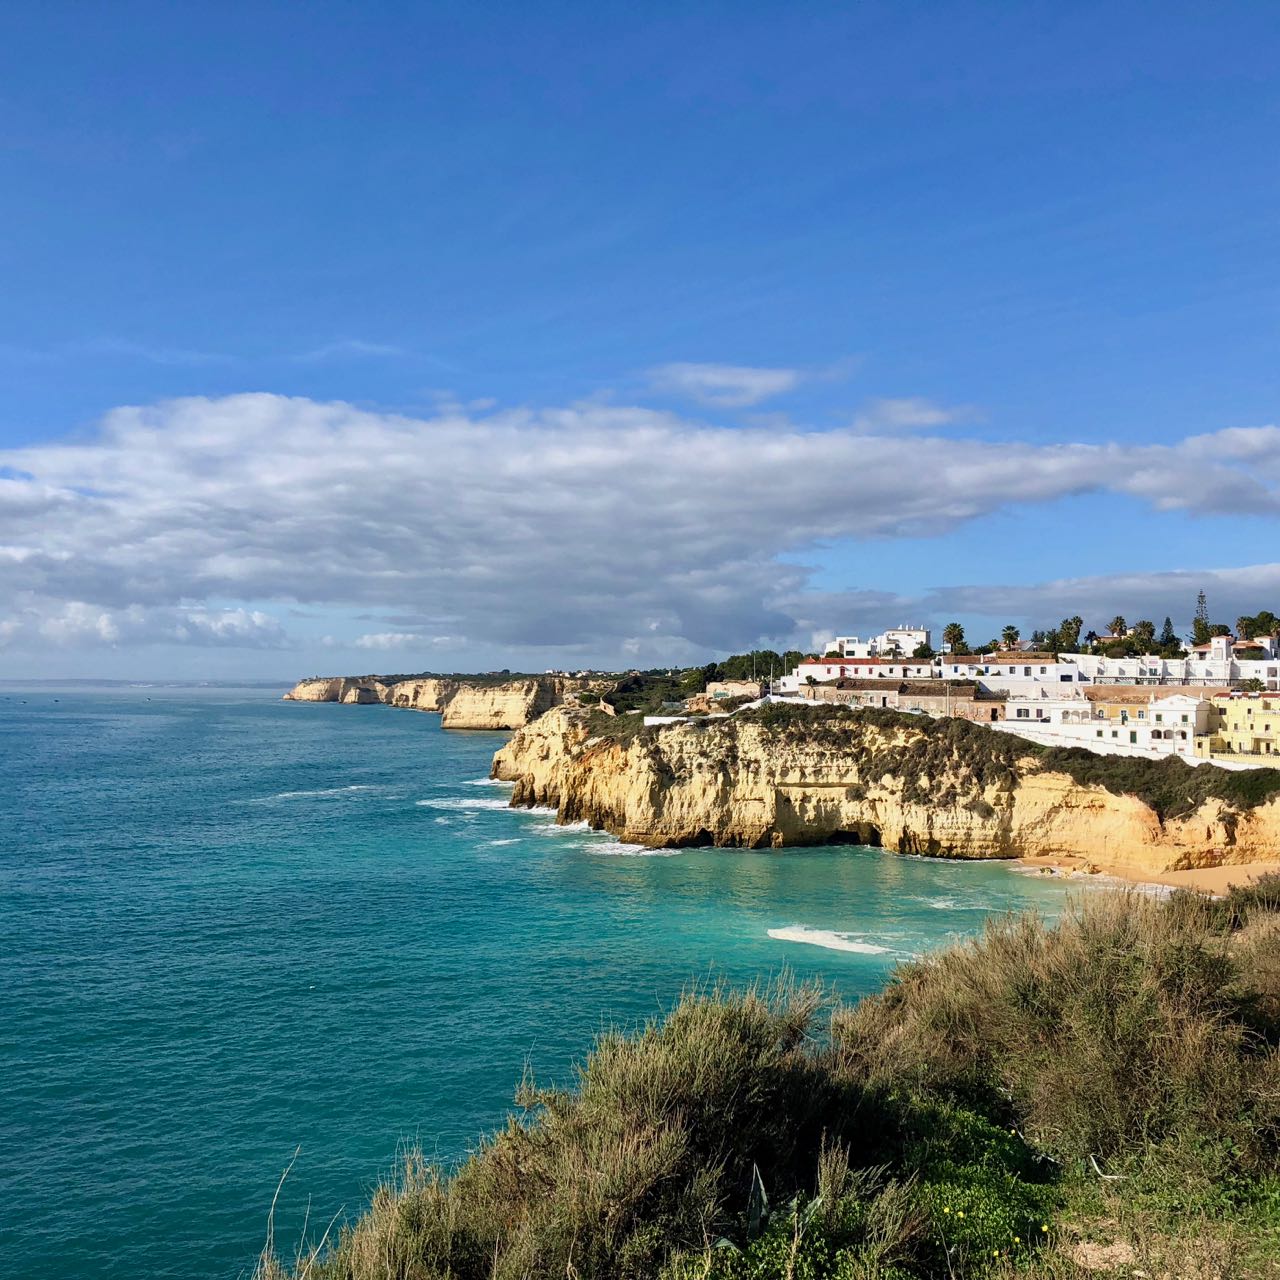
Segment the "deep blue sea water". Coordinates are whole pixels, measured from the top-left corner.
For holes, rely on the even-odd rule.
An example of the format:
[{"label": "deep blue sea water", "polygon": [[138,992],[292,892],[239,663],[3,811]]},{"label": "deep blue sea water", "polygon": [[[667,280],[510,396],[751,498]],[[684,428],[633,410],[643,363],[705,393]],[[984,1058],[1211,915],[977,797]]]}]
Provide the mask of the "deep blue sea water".
[{"label": "deep blue sea water", "polygon": [[0,1275],[100,1278],[172,1275],[235,1277],[251,1268],[280,1172],[300,1148],[277,1215],[277,1239],[291,1246],[309,1200],[312,1224],[357,1214],[401,1143],[414,1140],[450,1159],[503,1120],[524,1064],[559,1080],[601,1026],[658,1014],[688,981],[721,976],[740,983],[788,966],[854,995],[876,989],[895,960],[979,929],[987,913],[1031,906],[1057,912],[1068,886],[994,864],[946,864],[851,847],[764,853],[697,851],[646,857],[601,834],[556,827],[548,814],[506,809],[506,790],[484,781],[501,734],[442,733],[437,717],[385,708],[282,703],[277,690],[0,689]]}]

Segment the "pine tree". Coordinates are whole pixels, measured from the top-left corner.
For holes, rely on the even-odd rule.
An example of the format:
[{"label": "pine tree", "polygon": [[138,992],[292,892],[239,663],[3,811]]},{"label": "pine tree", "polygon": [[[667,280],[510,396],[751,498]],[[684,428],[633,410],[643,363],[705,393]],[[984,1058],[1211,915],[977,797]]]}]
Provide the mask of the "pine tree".
[{"label": "pine tree", "polygon": [[1208,643],[1211,635],[1206,595],[1201,589],[1198,594],[1193,622],[1192,639],[1193,645],[1200,645]]}]

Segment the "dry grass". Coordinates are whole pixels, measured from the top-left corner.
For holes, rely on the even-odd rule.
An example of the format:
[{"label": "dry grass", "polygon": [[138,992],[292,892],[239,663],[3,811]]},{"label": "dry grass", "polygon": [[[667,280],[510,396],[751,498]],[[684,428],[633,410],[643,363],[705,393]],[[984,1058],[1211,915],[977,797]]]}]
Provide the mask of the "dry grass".
[{"label": "dry grass", "polygon": [[1002,1112],[1024,1129],[1036,1145],[1063,1160],[1123,1161],[1158,1144],[1170,1155],[1187,1144],[1202,1163],[1205,1136],[1252,1169],[1274,1167],[1280,1107],[1274,1016],[1280,953],[1274,927],[1244,939],[1216,927],[1215,910],[1189,894],[1161,903],[1138,893],[1090,896],[1051,930],[1030,916],[993,921],[980,940],[902,967],[879,998],[836,1012],[832,1031],[848,1071],[860,1078],[968,1098],[988,1111]]},{"label": "dry grass", "polygon": [[[303,1252],[288,1270],[267,1252],[257,1276],[355,1280],[524,1280],[531,1277],[804,1280],[945,1280],[1010,1272],[1047,1279],[1120,1270],[1197,1277],[1261,1276],[1273,1234],[1280,1253],[1280,1022],[1280,896],[1266,884],[1222,905],[1181,894],[1163,903],[1134,894],[1091,895],[1051,929],[1031,916],[995,921],[980,940],[901,968],[883,993],[854,1007],[830,1006],[819,989],[786,981],[745,991],[696,990],[634,1035],[602,1035],[567,1091],[523,1085],[516,1099],[524,1112],[450,1175],[411,1153],[361,1218],[322,1249]],[[1071,1204],[1076,1221],[1044,1221]]]}]

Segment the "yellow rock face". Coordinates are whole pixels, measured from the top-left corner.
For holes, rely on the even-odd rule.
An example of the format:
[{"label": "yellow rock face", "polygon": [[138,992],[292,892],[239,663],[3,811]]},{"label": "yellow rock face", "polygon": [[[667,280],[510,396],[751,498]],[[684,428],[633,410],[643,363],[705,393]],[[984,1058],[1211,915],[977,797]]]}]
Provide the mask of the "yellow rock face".
[{"label": "yellow rock face", "polygon": [[317,702],[338,702],[352,704],[374,703],[384,701],[387,687],[376,680],[361,678],[333,677],[304,680],[283,696],[285,700]]},{"label": "yellow rock face", "polygon": [[[1035,756],[1017,757],[1003,770],[985,770],[919,729],[847,722],[835,733],[782,732],[744,720],[707,724],[682,723],[645,731],[627,743],[590,735],[583,715],[561,708],[525,726],[495,757],[492,775],[515,783],[513,803],[555,806],[562,822],[585,820],[630,842],[656,847],[708,844],[733,847],[770,848],[850,840],[903,852],[965,858],[1075,855],[1118,868],[1155,872],[1195,866],[1264,861],[1280,855],[1280,800],[1235,815],[1211,799],[1190,815],[1164,821],[1147,803],[1044,770]],[[897,773],[880,772],[885,757],[925,762]]]},{"label": "yellow rock face", "polygon": [[423,677],[388,684],[371,677],[333,677],[301,681],[284,696],[285,700],[340,703],[358,705],[381,703],[400,708],[442,713],[443,728],[502,730],[520,728],[553,707],[600,683],[561,677],[538,677],[498,683]]}]

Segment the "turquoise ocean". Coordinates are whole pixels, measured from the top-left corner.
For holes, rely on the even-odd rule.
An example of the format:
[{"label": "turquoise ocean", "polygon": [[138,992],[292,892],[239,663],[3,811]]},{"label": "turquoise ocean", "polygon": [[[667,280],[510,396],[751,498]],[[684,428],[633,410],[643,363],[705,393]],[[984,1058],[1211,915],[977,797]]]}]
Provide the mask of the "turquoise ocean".
[{"label": "turquoise ocean", "polygon": [[748,981],[789,967],[850,997],[879,988],[895,961],[977,931],[990,911],[1062,909],[1069,885],[995,864],[949,864],[845,846],[767,854],[702,850],[655,856],[584,829],[557,827],[549,813],[506,808],[507,790],[485,776],[502,734],[442,733],[437,716],[385,708],[283,703],[277,690],[0,688],[0,1276],[239,1276],[251,1270],[279,1176],[298,1151],[277,1212],[276,1241],[290,1251],[308,1211],[314,1236],[334,1217],[354,1217],[406,1142],[452,1160],[504,1120],[525,1063],[543,1078],[563,1081],[598,1029],[658,1015],[690,981]]}]

